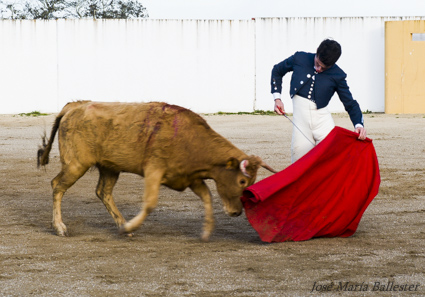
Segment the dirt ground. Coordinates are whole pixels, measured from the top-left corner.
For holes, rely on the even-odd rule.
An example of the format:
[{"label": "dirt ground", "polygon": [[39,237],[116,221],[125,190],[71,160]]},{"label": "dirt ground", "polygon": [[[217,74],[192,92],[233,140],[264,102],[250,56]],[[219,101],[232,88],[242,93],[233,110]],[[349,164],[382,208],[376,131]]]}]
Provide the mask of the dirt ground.
[{"label": "dirt ground", "polygon": [[[55,236],[51,227],[52,203],[51,179],[59,172],[60,165],[56,140],[51,155],[51,161],[44,171],[36,168],[36,152],[44,129],[49,132],[55,116],[24,117],[0,114],[0,296],[275,296],[425,296],[425,115],[401,115],[367,114],[365,118],[369,136],[373,141],[379,160],[382,180],[379,194],[366,211],[355,234],[348,238],[322,238],[301,242],[263,243],[248,222],[244,214],[236,218],[225,216],[213,182],[209,182],[214,198],[216,228],[209,243],[201,242],[200,237],[204,215],[202,202],[189,190],[178,192],[161,187],[159,205],[132,238],[118,235],[114,222],[95,195],[98,174],[96,170],[90,171],[67,192],[63,201],[63,217],[71,236],[64,238]],[[247,153],[261,156],[271,167],[281,170],[290,165],[291,123],[281,116],[237,115],[204,115],[208,123],[217,131]],[[140,210],[143,179],[134,175],[122,174],[114,192],[117,205],[128,220]],[[351,124],[346,114],[334,115],[336,125],[351,129]],[[268,176],[270,172],[260,169],[258,181]]]}]

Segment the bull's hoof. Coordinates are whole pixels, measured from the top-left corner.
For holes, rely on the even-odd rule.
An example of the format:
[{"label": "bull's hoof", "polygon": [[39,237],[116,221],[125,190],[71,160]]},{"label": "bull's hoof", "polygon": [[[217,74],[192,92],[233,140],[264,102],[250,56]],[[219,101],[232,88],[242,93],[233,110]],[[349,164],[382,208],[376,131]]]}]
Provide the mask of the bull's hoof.
[{"label": "bull's hoof", "polygon": [[120,235],[128,234],[127,233],[127,232],[125,228],[125,225],[120,225],[122,226],[119,226],[118,230]]},{"label": "bull's hoof", "polygon": [[201,240],[204,242],[209,242],[210,237],[211,233],[206,231],[204,231],[201,236]]},{"label": "bull's hoof", "polygon": [[125,227],[125,225],[121,225],[119,228],[119,230],[118,230],[120,235],[123,235],[129,237],[133,237],[134,235],[134,233],[130,231],[127,231]]},{"label": "bull's hoof", "polygon": [[66,225],[62,223],[60,223],[56,225],[53,225],[53,227],[55,231],[56,235],[63,237],[69,237]]}]

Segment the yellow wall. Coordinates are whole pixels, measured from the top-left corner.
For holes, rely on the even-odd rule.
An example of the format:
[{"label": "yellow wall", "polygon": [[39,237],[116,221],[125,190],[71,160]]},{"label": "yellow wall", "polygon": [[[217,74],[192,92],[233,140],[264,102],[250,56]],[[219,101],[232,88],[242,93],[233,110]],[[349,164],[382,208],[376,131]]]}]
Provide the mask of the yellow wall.
[{"label": "yellow wall", "polygon": [[[386,22],[385,27],[385,113],[396,113],[425,113],[425,21],[419,20],[417,21],[394,21]],[[412,34],[421,34],[422,41],[412,41]]]}]

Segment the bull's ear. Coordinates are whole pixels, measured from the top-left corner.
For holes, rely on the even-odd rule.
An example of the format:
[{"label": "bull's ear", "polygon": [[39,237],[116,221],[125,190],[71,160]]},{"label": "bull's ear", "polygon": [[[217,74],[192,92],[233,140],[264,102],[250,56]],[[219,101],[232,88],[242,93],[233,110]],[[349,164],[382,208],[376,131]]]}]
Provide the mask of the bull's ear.
[{"label": "bull's ear", "polygon": [[236,158],[232,157],[231,158],[230,157],[226,163],[226,169],[238,169],[239,167],[239,162]]}]

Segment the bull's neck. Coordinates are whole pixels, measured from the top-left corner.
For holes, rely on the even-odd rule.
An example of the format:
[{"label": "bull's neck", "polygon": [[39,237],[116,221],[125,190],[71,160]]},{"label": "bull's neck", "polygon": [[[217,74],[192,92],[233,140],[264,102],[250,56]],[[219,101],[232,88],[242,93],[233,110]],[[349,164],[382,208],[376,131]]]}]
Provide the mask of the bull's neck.
[{"label": "bull's neck", "polygon": [[228,140],[210,128],[204,131],[205,125],[197,134],[196,140],[197,146],[187,163],[191,163],[190,168],[196,172],[195,175],[204,178],[215,178],[217,173],[225,167],[230,158],[236,158],[239,162],[248,157],[245,153],[235,146]]},{"label": "bull's neck", "polygon": [[231,142],[224,138],[221,138],[211,142],[207,146],[206,163],[209,168],[205,171],[209,178],[214,179],[217,174],[225,167],[228,161],[232,158],[236,158],[239,162],[248,157],[245,153],[233,145]]}]

